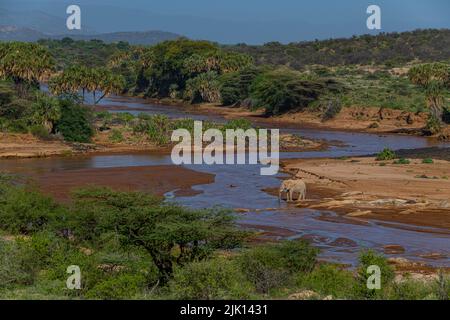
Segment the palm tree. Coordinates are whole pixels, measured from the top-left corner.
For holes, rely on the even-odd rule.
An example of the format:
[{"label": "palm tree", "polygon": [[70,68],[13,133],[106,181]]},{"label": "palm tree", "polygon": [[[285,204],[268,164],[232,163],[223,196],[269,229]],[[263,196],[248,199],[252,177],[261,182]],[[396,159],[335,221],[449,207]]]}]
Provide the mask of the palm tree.
[{"label": "palm tree", "polygon": [[429,64],[425,64],[416,66],[410,69],[409,76],[411,82],[424,88],[428,106],[431,112],[431,116],[440,121],[442,121],[443,109],[445,102],[444,91],[450,87],[450,65],[443,63],[433,63]]},{"label": "palm tree", "polygon": [[[88,92],[92,93],[94,105],[98,103],[106,96],[112,94],[117,94],[121,92],[125,86],[123,76],[115,75],[108,69],[104,68],[94,68],[90,69],[83,66],[73,66],[63,71],[63,73],[53,78],[50,87],[52,93],[58,95],[66,93],[78,94],[81,90],[84,102],[85,100],[85,93]],[[96,95],[100,91],[102,94],[98,99]]]},{"label": "palm tree", "polygon": [[49,133],[53,132],[54,127],[54,123],[59,120],[61,116],[61,112],[58,100],[38,91],[36,95],[36,101],[33,105],[33,119],[35,123],[42,125],[47,129]]},{"label": "palm tree", "polygon": [[20,96],[24,96],[26,87],[25,85],[36,84],[40,81],[47,80],[54,68],[54,61],[47,49],[37,44],[31,43],[11,42],[2,45],[0,48],[0,76],[6,78],[12,79]]}]

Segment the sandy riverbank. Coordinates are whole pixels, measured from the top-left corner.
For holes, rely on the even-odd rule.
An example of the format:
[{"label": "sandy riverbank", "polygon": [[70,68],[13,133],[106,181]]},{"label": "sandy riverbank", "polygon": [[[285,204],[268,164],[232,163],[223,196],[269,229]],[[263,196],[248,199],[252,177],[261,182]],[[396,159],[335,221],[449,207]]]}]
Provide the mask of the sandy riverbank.
[{"label": "sandy riverbank", "polygon": [[190,188],[195,185],[214,183],[214,175],[191,170],[178,166],[171,166],[166,166],[123,167],[107,168],[101,168],[48,172],[41,174],[36,173],[29,176],[43,192],[52,195],[58,200],[67,201],[70,197],[70,192],[74,189],[86,186],[103,186],[122,191],[133,191],[137,190],[150,193],[158,196],[162,196],[167,192],[175,190],[177,195],[194,195],[199,192]]},{"label": "sandy riverbank", "polygon": [[[94,137],[92,143],[70,143],[59,140],[42,140],[35,137],[30,134],[0,134],[0,158],[35,158],[55,156],[74,156],[78,154],[112,154],[144,152],[156,152],[162,154],[170,154],[173,145],[162,146],[158,146],[144,138],[134,137],[127,133],[124,134],[126,137],[125,141],[119,143],[111,142],[109,138],[110,131],[98,132]],[[280,137],[280,151],[285,152],[293,152],[316,151],[325,149],[329,144],[325,141],[307,139],[289,134],[282,134]]]},{"label": "sandy riverbank", "polygon": [[[425,127],[428,117],[427,113],[423,112],[416,113],[408,111],[398,110],[386,108],[350,107],[343,108],[341,112],[334,118],[326,121],[322,121],[321,113],[312,111],[301,111],[291,112],[278,116],[267,117],[262,109],[252,111],[247,108],[239,107],[225,107],[220,105],[207,103],[191,105],[179,100],[165,99],[161,100],[153,99],[147,99],[148,102],[155,104],[162,104],[175,107],[182,107],[184,112],[195,114],[206,114],[220,116],[228,119],[245,118],[269,127],[282,128],[296,127],[311,128],[327,130],[346,131],[376,133],[391,133],[421,135],[423,134],[422,129]],[[446,129],[442,136],[450,139],[450,128]]]},{"label": "sandy riverbank", "polygon": [[439,228],[441,232],[450,234],[450,162],[443,160],[434,160],[434,164],[425,164],[420,160],[410,160],[411,164],[393,164],[393,161],[379,162],[372,158],[351,158],[342,160],[336,159],[311,159],[289,160],[283,161],[284,170],[294,176],[305,180],[308,187],[307,201],[300,203],[299,206],[304,207],[335,211],[342,216],[354,219],[374,219],[388,222],[398,222],[416,226],[423,226]]}]

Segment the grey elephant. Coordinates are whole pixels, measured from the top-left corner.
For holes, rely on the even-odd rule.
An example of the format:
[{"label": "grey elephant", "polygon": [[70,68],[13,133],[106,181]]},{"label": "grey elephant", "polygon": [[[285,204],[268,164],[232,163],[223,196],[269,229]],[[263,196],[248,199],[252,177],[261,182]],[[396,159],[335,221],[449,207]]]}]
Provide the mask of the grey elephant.
[{"label": "grey elephant", "polygon": [[279,199],[281,202],[281,196],[285,191],[287,199],[287,203],[293,201],[293,197],[294,193],[298,193],[299,195],[297,199],[297,201],[305,200],[306,198],[306,183],[302,180],[286,180],[282,182],[282,183],[279,190]]}]

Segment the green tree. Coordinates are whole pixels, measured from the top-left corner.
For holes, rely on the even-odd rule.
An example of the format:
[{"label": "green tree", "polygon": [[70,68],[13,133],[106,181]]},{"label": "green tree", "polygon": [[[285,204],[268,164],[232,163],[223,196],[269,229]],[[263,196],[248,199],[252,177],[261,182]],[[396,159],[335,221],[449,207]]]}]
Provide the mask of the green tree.
[{"label": "green tree", "polygon": [[213,71],[208,72],[199,74],[197,77],[190,79],[186,82],[185,99],[189,100],[191,103],[206,102],[216,103],[221,101],[220,94],[220,85],[217,73]]},{"label": "green tree", "polygon": [[191,210],[172,205],[136,209],[132,208],[122,211],[118,217],[116,226],[124,244],[143,247],[149,254],[160,273],[162,282],[166,282],[172,274],[175,265],[182,265],[188,262],[205,258],[216,248],[225,247],[238,241],[241,233],[235,230],[233,223],[234,218],[230,215],[221,211],[205,211]]},{"label": "green tree", "polygon": [[[85,92],[92,93],[94,105],[98,103],[106,96],[112,94],[117,94],[121,93],[125,85],[124,80],[122,76],[113,74],[108,68],[89,68],[82,66],[73,66],[63,71],[63,73],[53,78],[50,84],[50,89],[52,93],[57,95],[66,94],[77,94],[81,91],[84,102],[85,98]],[[100,97],[96,96],[100,91]]]},{"label": "green tree", "polygon": [[55,124],[54,130],[62,134],[66,141],[75,142],[90,142],[94,132],[92,125],[93,117],[92,110],[87,107],[79,105],[68,99],[64,99],[60,101],[61,117]]},{"label": "green tree", "polygon": [[443,115],[443,108],[445,105],[445,98],[444,94],[445,90],[450,88],[450,65],[443,63],[431,63],[416,66],[410,69],[409,76],[411,82],[424,88],[427,101],[427,105],[431,112],[431,116],[441,122]]},{"label": "green tree", "polygon": [[305,108],[312,102],[316,100],[325,88],[323,83],[307,80],[303,80],[297,72],[288,71],[284,69],[266,72],[256,77],[250,88],[252,98],[255,99],[258,105],[265,108],[267,114],[272,115],[280,114],[293,109],[301,109]]},{"label": "green tree", "polygon": [[54,61],[47,49],[37,44],[33,43],[10,42],[0,44],[0,77],[12,79],[20,96],[24,96],[29,85],[35,85],[39,82],[49,77],[54,68]]},{"label": "green tree", "polygon": [[36,93],[36,101],[32,104],[33,116],[33,121],[39,125],[43,125],[47,129],[48,133],[54,132],[54,125],[61,117],[61,111],[58,100],[43,93]]}]

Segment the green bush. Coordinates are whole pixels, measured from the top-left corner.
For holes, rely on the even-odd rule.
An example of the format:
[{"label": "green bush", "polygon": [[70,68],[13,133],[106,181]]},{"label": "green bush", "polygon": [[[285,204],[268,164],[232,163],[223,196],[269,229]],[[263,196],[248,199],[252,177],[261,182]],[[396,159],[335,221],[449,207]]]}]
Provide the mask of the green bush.
[{"label": "green bush", "polygon": [[40,125],[34,125],[30,127],[30,133],[34,136],[40,139],[46,140],[50,138],[50,135],[48,131],[44,126]]},{"label": "green bush", "polygon": [[184,98],[192,103],[197,103],[206,102],[215,103],[220,102],[220,84],[218,75],[216,72],[210,71],[211,72],[202,73],[197,76],[186,81],[186,88],[184,94]]},{"label": "green bush", "polygon": [[171,297],[178,299],[199,300],[236,299],[249,299],[252,287],[234,263],[222,258],[214,259],[191,263],[181,268],[179,267],[175,269],[173,277],[169,284]]},{"label": "green bush", "polygon": [[9,132],[16,133],[28,133],[29,129],[29,121],[26,119],[19,119],[17,120],[12,120],[8,121],[7,125],[7,129]]},{"label": "green bush", "polygon": [[45,229],[49,224],[61,219],[64,215],[64,209],[53,201],[53,199],[29,188],[23,187],[5,187],[0,194],[0,229],[15,233],[28,234],[34,233]]},{"label": "green bush", "polygon": [[145,279],[142,275],[138,274],[130,274],[124,273],[122,274],[114,275],[107,278],[95,284],[93,288],[89,289],[85,295],[85,298],[90,299],[114,300],[121,299],[131,299],[135,297],[141,293],[145,285]]},{"label": "green bush", "polygon": [[325,121],[330,120],[334,118],[340,113],[342,109],[342,105],[339,99],[330,99],[326,104],[325,109],[322,116],[322,121]]},{"label": "green bush", "polygon": [[228,106],[236,104],[241,100],[241,88],[238,86],[239,76],[237,73],[232,73],[230,74],[226,74],[222,76],[220,80],[221,82],[220,90],[221,100],[223,105]]},{"label": "green bush", "polygon": [[430,158],[425,158],[427,159],[423,159],[422,163],[425,164],[433,164],[434,162],[434,160]]},{"label": "green bush", "polygon": [[230,120],[226,123],[223,125],[222,130],[233,129],[231,130],[236,130],[241,129],[245,131],[252,128],[253,127],[250,121],[244,118],[239,118],[241,119],[234,119]]},{"label": "green bush", "polygon": [[388,148],[385,148],[383,151],[377,154],[376,159],[378,161],[383,161],[392,160],[396,158],[397,156],[395,153],[395,152]]},{"label": "green bush", "polygon": [[[387,260],[383,255],[379,254],[372,250],[365,250],[367,251],[362,251],[359,257],[358,273],[357,282],[354,290],[357,297],[365,299],[371,299],[383,297],[385,293],[389,288],[393,280],[395,275],[392,267],[388,264]],[[374,289],[367,289],[368,278],[372,275],[367,272],[368,266],[379,266],[381,273],[381,286],[380,290]]]},{"label": "green bush", "polygon": [[92,120],[93,116],[91,110],[87,107],[75,104],[69,100],[60,100],[61,117],[55,124],[55,128],[57,132],[61,133],[66,141],[83,143],[90,142],[94,132],[92,125]]},{"label": "green bush", "polygon": [[316,259],[318,250],[312,247],[307,243],[303,241],[286,241],[276,245],[269,245],[252,248],[240,255],[239,259],[241,267],[248,280],[253,283],[257,291],[264,294],[268,294],[271,290],[285,285],[292,275],[298,273],[308,273],[312,271],[316,263]]},{"label": "green bush", "polygon": [[430,116],[428,120],[427,121],[425,128],[429,133],[429,134],[433,135],[438,133],[442,131],[442,125],[441,121],[434,116]]},{"label": "green bush", "polygon": [[310,274],[300,274],[297,279],[296,284],[300,288],[313,291],[325,296],[331,295],[335,298],[340,299],[347,299],[353,297],[353,289],[356,281],[353,275],[350,271],[340,269],[336,266],[329,264],[323,264],[315,268]]},{"label": "green bush", "polygon": [[431,284],[421,281],[407,279],[397,283],[393,283],[392,287],[387,294],[387,299],[398,300],[416,300],[433,299],[437,299],[434,293],[433,287]]},{"label": "green bush", "polygon": [[110,135],[109,136],[109,140],[116,143],[120,143],[124,141],[124,137],[121,131],[117,129],[113,129]]},{"label": "green bush", "polygon": [[403,158],[401,158],[397,160],[392,163],[402,165],[406,165],[410,164],[410,160]]},{"label": "green bush", "polygon": [[294,109],[302,109],[308,106],[309,104],[317,99],[320,93],[324,88],[323,84],[306,80],[302,80],[298,74],[284,69],[275,71],[264,73],[256,77],[250,88],[251,97],[256,100],[258,105],[265,108],[266,114],[271,115],[278,115]]},{"label": "green bush", "polygon": [[6,241],[0,240],[0,289],[10,289],[17,285],[31,285],[34,281],[36,276],[35,259],[30,259],[25,255],[23,253],[19,245],[13,241]]},{"label": "green bush", "polygon": [[238,72],[225,74],[221,76],[220,80],[221,82],[220,92],[223,105],[232,105],[240,103],[245,99],[249,98],[250,94],[250,87],[256,76],[262,72],[257,68],[253,67],[245,68]]}]

